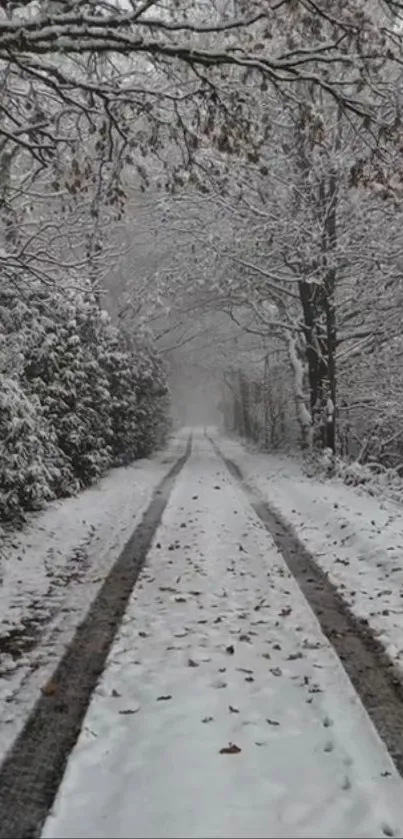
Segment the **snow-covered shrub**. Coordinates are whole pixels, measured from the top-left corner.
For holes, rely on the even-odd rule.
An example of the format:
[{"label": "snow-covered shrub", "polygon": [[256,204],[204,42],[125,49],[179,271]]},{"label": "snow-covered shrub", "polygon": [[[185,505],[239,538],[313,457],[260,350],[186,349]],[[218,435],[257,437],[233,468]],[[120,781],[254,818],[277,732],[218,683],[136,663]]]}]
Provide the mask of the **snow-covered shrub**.
[{"label": "snow-covered shrub", "polygon": [[22,289],[4,284],[0,292],[0,519],[17,524],[23,520],[24,511],[40,509],[47,500],[69,494],[95,481],[112,465],[124,464],[148,454],[163,442],[168,428],[168,399],[164,369],[149,341],[139,336],[134,343],[111,325],[110,318],[99,306],[89,286],[81,292],[72,289],[44,288],[41,284],[27,283]]},{"label": "snow-covered shrub", "polygon": [[137,402],[136,416],[137,426],[137,457],[144,457],[148,455],[157,447],[163,444],[169,428],[168,418],[169,400],[169,394],[166,381],[165,371],[161,361],[147,343],[142,346],[139,344],[133,348],[132,353],[135,381],[135,390]]},{"label": "snow-covered shrub", "polygon": [[22,523],[24,511],[41,509],[55,495],[54,488],[57,469],[61,481],[63,465],[55,447],[45,423],[39,404],[35,401],[31,401],[23,392],[18,382],[0,374],[0,519],[3,524],[11,522],[17,524]]},{"label": "snow-covered shrub", "polygon": [[56,294],[52,297],[54,320],[36,332],[36,340],[31,334],[23,365],[23,379],[29,392],[39,398],[45,418],[55,437],[58,446],[66,456],[81,486],[87,486],[100,477],[111,464],[111,454],[108,442],[110,435],[110,398],[108,380],[99,362],[96,327],[100,312],[92,297]]},{"label": "snow-covered shrub", "polygon": [[135,388],[135,381],[132,357],[125,341],[116,328],[109,326],[105,333],[100,350],[100,363],[107,378],[110,397],[109,405],[110,425],[110,432],[109,441],[114,465],[124,465],[129,463],[138,456],[137,425],[137,398]]}]

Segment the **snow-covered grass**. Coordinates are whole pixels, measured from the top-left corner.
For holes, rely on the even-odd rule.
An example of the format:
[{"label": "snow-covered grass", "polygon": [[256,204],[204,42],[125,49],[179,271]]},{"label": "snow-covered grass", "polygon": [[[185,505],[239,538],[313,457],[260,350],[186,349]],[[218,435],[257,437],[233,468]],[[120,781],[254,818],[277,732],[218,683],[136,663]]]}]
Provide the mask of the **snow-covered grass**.
[{"label": "snow-covered grass", "polygon": [[166,449],[149,459],[140,460],[127,467],[113,470],[93,488],[88,489],[76,497],[53,503],[42,513],[31,517],[26,527],[11,537],[2,546],[0,598],[1,629],[0,638],[0,705],[3,709],[0,715],[0,757],[9,746],[33,702],[40,685],[44,683],[72,637],[75,628],[82,619],[114,562],[145,511],[156,486],[185,448],[187,432],[180,432],[174,436]]},{"label": "snow-covered grass", "polygon": [[224,454],[238,464],[246,480],[288,520],[320,566],[326,571],[355,615],[368,621],[396,666],[403,671],[403,508],[391,500],[368,496],[356,488],[347,486],[339,479],[308,478],[304,471],[302,462],[285,456],[248,452],[239,442],[219,436],[219,445]]},{"label": "snow-covered grass", "polygon": [[176,839],[187,837],[335,837],[403,836],[403,784],[337,658],[270,537],[206,439],[196,437],[193,454],[177,480],[141,576],[108,659],[106,670],[95,692],[57,798],[42,835],[43,839],[66,837]]}]

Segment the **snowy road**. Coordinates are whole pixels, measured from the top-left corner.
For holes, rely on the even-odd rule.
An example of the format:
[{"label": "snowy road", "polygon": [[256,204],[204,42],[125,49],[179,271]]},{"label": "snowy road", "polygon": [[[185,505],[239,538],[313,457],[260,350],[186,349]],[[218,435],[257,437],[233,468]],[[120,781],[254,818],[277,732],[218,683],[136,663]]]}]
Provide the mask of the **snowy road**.
[{"label": "snowy road", "polygon": [[403,835],[403,784],[337,658],[270,537],[207,440],[200,435],[194,438],[192,455],[178,477],[122,625],[110,653],[105,672],[95,692],[53,808],[42,832],[43,839],[62,837],[238,837],[375,837]]}]

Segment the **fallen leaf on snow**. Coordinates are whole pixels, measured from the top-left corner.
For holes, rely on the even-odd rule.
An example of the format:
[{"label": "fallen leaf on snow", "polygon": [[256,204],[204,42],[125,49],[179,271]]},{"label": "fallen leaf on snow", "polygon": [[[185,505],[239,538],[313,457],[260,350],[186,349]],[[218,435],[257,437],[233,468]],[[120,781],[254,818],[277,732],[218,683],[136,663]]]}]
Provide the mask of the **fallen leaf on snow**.
[{"label": "fallen leaf on snow", "polygon": [[247,676],[246,678],[245,676],[245,681],[248,682],[254,682],[254,678],[251,676]]},{"label": "fallen leaf on snow", "polygon": [[117,690],[113,689],[111,695],[111,696],[115,698],[119,698],[121,695]]},{"label": "fallen leaf on snow", "polygon": [[188,666],[194,668],[199,666],[198,663],[193,660],[194,659],[189,658],[188,661]]},{"label": "fallen leaf on snow", "polygon": [[253,670],[247,668],[239,667],[238,666],[237,671],[249,674],[253,674]]},{"label": "fallen leaf on snow", "polygon": [[221,754],[237,754],[241,752],[241,749],[235,744],[229,743],[228,747],[224,747],[218,752]]},{"label": "fallen leaf on snow", "polygon": [[46,685],[44,685],[41,689],[41,691],[44,696],[53,696],[56,692],[58,688],[58,685],[54,682],[49,681]]},{"label": "fallen leaf on snow", "polygon": [[229,705],[229,712],[232,713],[239,713],[239,709],[231,705]]},{"label": "fallen leaf on snow", "polygon": [[269,725],[274,726],[280,726],[280,724],[278,721],[268,718],[266,718],[266,721]]},{"label": "fallen leaf on snow", "polygon": [[130,708],[128,709],[120,710],[119,713],[121,715],[129,715],[136,714],[139,710],[139,708],[131,709]]},{"label": "fallen leaf on snow", "polygon": [[234,645],[229,645],[226,647],[226,651],[227,653],[232,655],[235,652]]},{"label": "fallen leaf on snow", "polygon": [[214,717],[203,717],[202,722],[213,722]]},{"label": "fallen leaf on snow", "polygon": [[162,695],[157,697],[157,701],[166,701],[172,699],[172,695],[168,694],[166,695]]},{"label": "fallen leaf on snow", "polygon": [[274,668],[270,668],[270,672],[275,676],[278,677],[282,675],[282,671],[280,667],[276,667]]}]

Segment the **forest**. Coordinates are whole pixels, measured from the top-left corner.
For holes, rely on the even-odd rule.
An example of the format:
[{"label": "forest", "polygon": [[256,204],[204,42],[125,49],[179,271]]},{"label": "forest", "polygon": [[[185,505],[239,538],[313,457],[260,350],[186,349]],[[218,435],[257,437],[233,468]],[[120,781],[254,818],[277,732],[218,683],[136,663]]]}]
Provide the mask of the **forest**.
[{"label": "forest", "polygon": [[0,15],[0,517],[3,525],[20,526],[26,513],[96,482],[110,468],[148,455],[166,440],[179,400],[192,401],[192,382],[204,381],[226,429],[267,450],[301,448],[329,471],[337,470],[350,482],[366,482],[379,475],[398,482],[403,471],[403,431],[400,422],[403,392],[401,316],[403,308],[402,3],[394,0],[130,0],[31,0],[2,0]]}]

